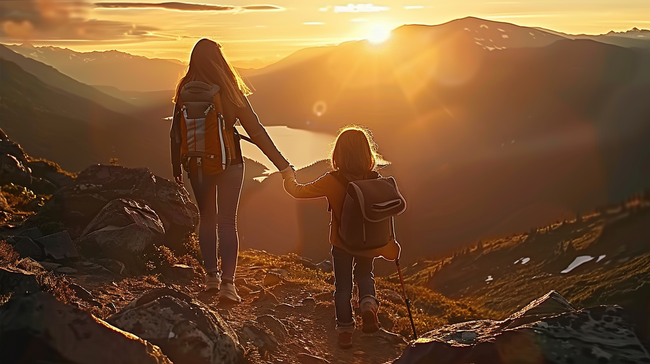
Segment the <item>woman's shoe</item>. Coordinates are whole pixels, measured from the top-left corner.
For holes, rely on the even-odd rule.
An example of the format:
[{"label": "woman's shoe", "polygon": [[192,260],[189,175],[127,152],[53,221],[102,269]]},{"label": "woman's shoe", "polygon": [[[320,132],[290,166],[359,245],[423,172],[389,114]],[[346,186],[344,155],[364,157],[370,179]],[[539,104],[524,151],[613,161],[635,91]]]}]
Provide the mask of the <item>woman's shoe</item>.
[{"label": "woman's shoe", "polygon": [[211,273],[207,273],[205,280],[206,287],[206,291],[214,290],[218,290],[221,284],[221,279],[218,273],[216,272],[209,272]]},{"label": "woman's shoe", "polygon": [[352,347],[353,346],[352,341],[352,332],[348,332],[347,331],[343,332],[339,332],[338,335],[338,346],[344,349],[348,349]]},{"label": "woman's shoe", "polygon": [[238,295],[234,284],[229,282],[222,282],[220,288],[219,297],[221,302],[240,303],[242,298]]},{"label": "woman's shoe", "polygon": [[362,321],[363,319],[362,330],[365,333],[373,333],[379,330],[380,324],[377,315],[378,310],[379,306],[377,300],[371,296],[367,296],[362,298],[359,306],[361,311]]}]

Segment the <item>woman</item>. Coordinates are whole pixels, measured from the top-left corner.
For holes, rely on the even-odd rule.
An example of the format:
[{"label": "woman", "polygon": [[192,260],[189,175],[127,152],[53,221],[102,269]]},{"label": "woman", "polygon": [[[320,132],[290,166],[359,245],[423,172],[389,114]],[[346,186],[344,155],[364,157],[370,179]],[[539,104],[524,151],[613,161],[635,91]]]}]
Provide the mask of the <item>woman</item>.
[{"label": "woman", "polygon": [[[219,289],[219,299],[236,303],[242,302],[234,285],[234,281],[239,245],[236,227],[236,215],[243,179],[244,167],[240,144],[235,142],[235,156],[231,164],[224,172],[213,174],[190,173],[189,178],[198,204],[200,216],[199,241],[207,274],[206,281],[207,290]],[[280,153],[259,121],[247,98],[251,93],[237,72],[228,62],[223,55],[220,44],[208,39],[202,39],[197,42],[192,51],[188,70],[178,83],[174,99],[175,106],[171,134],[172,162],[173,174],[177,183],[182,184],[182,176],[180,150],[180,91],[187,82],[198,81],[219,86],[225,122],[231,127],[238,120],[252,140],[264,153],[280,171],[291,170],[289,163]],[[217,263],[218,255],[221,259],[221,271],[219,272]],[[217,254],[217,228],[219,245]]]},{"label": "woman", "polygon": [[306,184],[297,183],[292,168],[282,172],[285,191],[297,199],[326,197],[331,207],[330,239],[335,281],[335,290],[334,294],[338,343],[343,348],[352,348],[352,335],[355,325],[351,303],[353,283],[353,277],[359,288],[359,305],[363,322],[362,332],[376,332],[379,328],[377,314],[379,303],[376,298],[373,265],[374,257],[382,257],[388,260],[394,260],[400,256],[400,246],[394,240],[384,247],[352,253],[345,249],[338,234],[345,195],[347,182],[365,179],[378,178],[379,174],[375,170],[378,162],[382,160],[369,130],[358,126],[351,126],[343,129],[337,136],[331,158],[331,166],[334,171],[328,172],[314,181]]}]

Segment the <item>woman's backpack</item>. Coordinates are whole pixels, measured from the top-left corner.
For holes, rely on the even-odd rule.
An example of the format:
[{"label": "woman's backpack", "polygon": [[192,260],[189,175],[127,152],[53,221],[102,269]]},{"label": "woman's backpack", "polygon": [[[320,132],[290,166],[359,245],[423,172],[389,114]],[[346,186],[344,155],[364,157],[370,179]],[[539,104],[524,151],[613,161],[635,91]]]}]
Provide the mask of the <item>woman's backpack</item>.
[{"label": "woman's backpack", "polygon": [[394,177],[379,177],[376,173],[374,178],[351,181],[347,181],[337,171],[333,175],[346,189],[346,194],[344,199],[339,230],[339,235],[345,248],[351,252],[367,250],[383,247],[395,240],[394,223],[394,217],[404,212],[406,208],[406,202],[398,189]]},{"label": "woman's backpack", "polygon": [[218,85],[213,85],[199,81],[192,81],[185,84],[181,89],[179,95],[181,116],[180,121],[181,153],[181,159],[184,169],[191,174],[197,174],[200,181],[202,174],[211,175],[220,173],[226,170],[235,156],[235,127],[224,120],[222,104]]}]

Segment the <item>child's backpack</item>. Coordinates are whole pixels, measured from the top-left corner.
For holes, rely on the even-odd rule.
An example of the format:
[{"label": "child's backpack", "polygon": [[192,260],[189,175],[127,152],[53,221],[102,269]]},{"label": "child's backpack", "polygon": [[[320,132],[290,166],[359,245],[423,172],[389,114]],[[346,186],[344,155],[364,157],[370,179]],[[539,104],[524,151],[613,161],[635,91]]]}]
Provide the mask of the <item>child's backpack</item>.
[{"label": "child's backpack", "polygon": [[202,175],[213,175],[225,171],[235,157],[235,128],[224,120],[223,111],[218,85],[213,85],[199,81],[192,81],[185,84],[181,89],[179,94],[181,115],[180,122],[181,150],[181,159],[184,169],[192,174],[197,174],[200,181]]},{"label": "child's backpack", "polygon": [[394,216],[403,213],[406,208],[406,201],[400,193],[394,177],[380,177],[375,173],[374,178],[351,181],[347,181],[338,173],[334,173],[335,178],[346,187],[346,193],[343,205],[339,230],[339,235],[345,247],[352,252],[380,248],[395,240],[394,225]]}]

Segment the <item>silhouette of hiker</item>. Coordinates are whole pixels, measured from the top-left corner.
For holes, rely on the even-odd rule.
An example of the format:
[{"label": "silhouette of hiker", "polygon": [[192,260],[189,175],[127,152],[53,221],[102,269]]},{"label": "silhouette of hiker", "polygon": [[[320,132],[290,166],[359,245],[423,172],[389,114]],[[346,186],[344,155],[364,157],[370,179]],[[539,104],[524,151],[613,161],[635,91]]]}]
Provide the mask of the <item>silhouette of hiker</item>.
[{"label": "silhouette of hiker", "polygon": [[[236,227],[237,211],[244,173],[244,165],[238,136],[234,135],[234,156],[230,165],[225,171],[214,174],[205,171],[196,173],[197,168],[187,168],[191,185],[198,203],[200,215],[199,242],[207,273],[206,282],[207,290],[219,289],[219,297],[221,301],[242,302],[234,285],[234,281],[239,245]],[[184,136],[181,129],[182,109],[181,91],[186,84],[193,81],[201,81],[211,85],[219,85],[224,124],[228,126],[224,131],[235,134],[234,125],[238,120],[253,141],[280,171],[291,169],[289,163],[278,150],[257,117],[246,96],[252,93],[235,70],[224,57],[220,44],[208,39],[201,39],[195,45],[192,51],[188,70],[178,83],[174,99],[175,106],[171,132],[171,142],[173,174],[177,183],[183,184],[181,164],[187,160],[181,161],[181,141]],[[217,262],[219,256],[221,260],[221,269],[219,273]],[[217,230],[219,243],[217,250]]]},{"label": "silhouette of hiker", "polygon": [[353,252],[346,250],[338,233],[341,222],[341,214],[346,194],[346,186],[339,180],[352,181],[380,177],[376,170],[377,162],[381,160],[369,130],[358,126],[351,126],[343,129],[337,136],[331,158],[331,165],[334,171],[326,173],[314,181],[304,184],[297,184],[293,168],[286,170],[282,173],[285,191],[295,198],[304,199],[326,197],[330,205],[331,216],[330,233],[329,237],[335,278],[335,295],[336,329],[338,333],[338,345],[343,348],[352,348],[352,336],[355,326],[351,302],[353,285],[353,277],[359,289],[359,305],[363,319],[362,332],[374,332],[380,329],[377,314],[379,303],[376,294],[373,270],[374,258],[380,256],[388,260],[396,260],[400,254],[400,246],[394,240],[383,247]]}]

